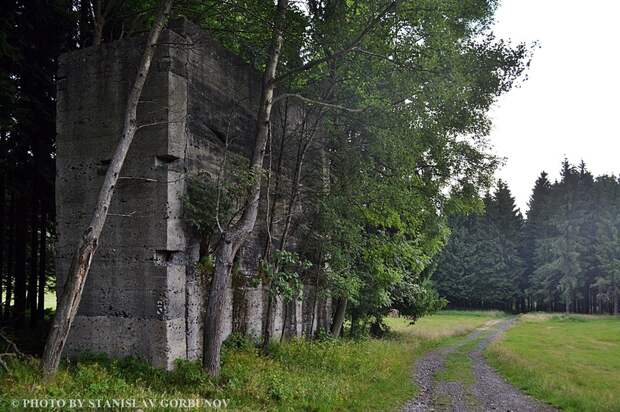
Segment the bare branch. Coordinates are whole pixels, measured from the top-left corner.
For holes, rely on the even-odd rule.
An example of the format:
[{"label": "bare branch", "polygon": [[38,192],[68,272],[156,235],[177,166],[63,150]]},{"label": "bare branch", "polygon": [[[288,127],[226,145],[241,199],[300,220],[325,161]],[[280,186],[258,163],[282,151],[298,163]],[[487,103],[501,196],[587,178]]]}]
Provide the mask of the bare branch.
[{"label": "bare branch", "polygon": [[13,353],[20,357],[25,357],[25,355],[20,351],[15,343],[11,340],[1,331],[0,332],[0,338],[6,342],[8,346],[7,345],[7,349],[12,349]]},{"label": "bare branch", "polygon": [[136,213],[136,211],[133,211],[127,214],[115,214],[111,213],[107,214],[110,216],[123,217],[131,217],[135,215]]},{"label": "bare branch", "polygon": [[274,104],[280,100],[287,98],[296,98],[303,101],[307,103],[318,105],[330,108],[356,113],[365,112],[366,108],[359,109],[349,108],[341,105],[324,102],[308,98],[299,94],[291,93],[286,93],[281,95],[280,95],[273,100]]},{"label": "bare branch", "polygon": [[158,180],[156,179],[140,177],[126,176],[122,176],[117,179],[122,180],[136,180],[148,182],[158,182]]}]

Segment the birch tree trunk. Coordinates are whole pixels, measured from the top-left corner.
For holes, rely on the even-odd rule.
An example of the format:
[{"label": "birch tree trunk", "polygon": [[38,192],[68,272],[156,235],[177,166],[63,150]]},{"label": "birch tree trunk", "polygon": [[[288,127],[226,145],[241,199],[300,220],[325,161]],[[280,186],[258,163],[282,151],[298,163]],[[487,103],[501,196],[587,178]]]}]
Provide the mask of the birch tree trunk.
[{"label": "birch tree trunk", "polygon": [[613,308],[613,312],[614,316],[619,314],[618,295],[618,290],[616,278],[616,277],[615,273],[612,278],[612,294]]},{"label": "birch tree trunk", "polygon": [[37,322],[36,311],[37,313],[37,292],[38,290],[37,285],[38,273],[37,269],[38,259],[38,242],[39,238],[38,233],[39,223],[38,225],[37,210],[38,202],[32,200],[31,209],[31,218],[30,224],[31,228],[30,253],[30,270],[28,282],[27,299],[27,306],[30,311],[30,325],[35,326]]},{"label": "birch tree trunk", "polygon": [[215,270],[208,296],[207,309],[205,317],[203,367],[211,376],[216,377],[220,374],[220,353],[222,342],[223,305],[226,287],[234,259],[239,249],[254,229],[258,212],[260,196],[262,169],[268,135],[274,91],[276,86],[275,77],[283,41],[283,25],[289,0],[278,0],[276,21],[274,27],[274,34],[267,66],[263,76],[262,85],[262,90],[257,118],[254,149],[250,166],[254,176],[254,180],[249,190],[247,202],[241,218],[229,229],[225,229],[220,238],[216,247],[215,258]]},{"label": "birch tree trunk", "polygon": [[47,260],[46,256],[47,248],[47,236],[46,232],[47,226],[47,214],[44,204],[42,204],[41,212],[40,227],[39,254],[38,292],[37,311],[37,316],[38,320],[43,320],[44,316],[44,303],[46,280],[46,264]]},{"label": "birch tree trunk", "polygon": [[72,260],[66,282],[60,297],[56,313],[45,347],[42,360],[42,371],[45,376],[53,375],[58,369],[63,349],[78,308],[86,279],[107,215],[117,181],[128,151],[137,129],[136,118],[138,104],[152,60],[157,42],[170,13],[173,0],[163,0],[154,25],[149,34],[147,43],[138,70],[137,75],[128,97],[123,128],[122,136],[112,158],[103,182],[92,218],[88,227],[83,233]]},{"label": "birch tree trunk", "polygon": [[339,299],[337,308],[331,328],[330,332],[332,336],[336,337],[340,336],[342,328],[345,318],[347,304],[348,302],[346,296]]},{"label": "birch tree trunk", "polygon": [[5,214],[5,173],[4,170],[0,176],[0,320],[3,319],[3,289],[4,281],[3,277],[4,273],[4,236],[6,229],[4,216]]}]

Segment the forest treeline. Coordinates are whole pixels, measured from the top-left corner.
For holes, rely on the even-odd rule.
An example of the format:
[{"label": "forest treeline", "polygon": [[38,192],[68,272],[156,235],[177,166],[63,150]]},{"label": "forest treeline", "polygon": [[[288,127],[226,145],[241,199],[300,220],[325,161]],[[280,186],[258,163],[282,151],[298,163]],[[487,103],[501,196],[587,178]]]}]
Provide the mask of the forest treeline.
[{"label": "forest treeline", "polygon": [[614,176],[605,175],[594,177],[583,162],[576,167],[566,160],[562,163],[560,180],[551,182],[545,172],[541,173],[535,183],[529,202],[526,219],[519,211],[506,183],[499,181],[495,190],[484,197],[485,210],[482,214],[452,217],[450,221],[451,238],[437,259],[437,267],[433,277],[439,293],[447,298],[453,307],[470,308],[497,308],[512,311],[530,311],[537,310],[588,313],[618,313],[620,270],[620,180]]}]

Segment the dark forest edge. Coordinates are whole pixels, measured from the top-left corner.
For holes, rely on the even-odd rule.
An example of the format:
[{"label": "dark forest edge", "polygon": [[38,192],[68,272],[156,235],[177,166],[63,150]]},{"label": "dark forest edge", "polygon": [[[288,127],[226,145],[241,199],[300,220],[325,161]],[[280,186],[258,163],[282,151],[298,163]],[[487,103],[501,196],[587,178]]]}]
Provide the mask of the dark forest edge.
[{"label": "dark forest edge", "polygon": [[439,256],[434,276],[434,282],[440,294],[448,299],[451,307],[470,308],[496,308],[514,312],[545,311],[558,311],[582,313],[618,313],[618,287],[620,271],[620,182],[616,176],[593,176],[583,162],[577,167],[565,160],[562,164],[560,180],[550,182],[544,171],[537,180],[532,192],[526,219],[520,213],[507,185],[500,181],[495,191],[484,196],[485,213],[478,215],[452,217],[450,223],[452,234],[446,246]]}]

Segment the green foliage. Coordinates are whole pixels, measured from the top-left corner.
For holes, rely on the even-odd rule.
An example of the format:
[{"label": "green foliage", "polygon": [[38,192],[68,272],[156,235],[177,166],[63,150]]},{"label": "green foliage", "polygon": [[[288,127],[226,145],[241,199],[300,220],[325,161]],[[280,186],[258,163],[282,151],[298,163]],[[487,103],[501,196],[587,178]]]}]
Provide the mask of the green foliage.
[{"label": "green foliage", "polygon": [[440,310],[444,309],[448,302],[445,298],[440,297],[430,280],[424,280],[421,284],[405,279],[402,285],[397,285],[393,293],[393,307],[399,310],[400,315],[409,317],[416,320],[426,315],[432,314]]},{"label": "green foliage", "polygon": [[213,235],[217,230],[217,220],[221,218],[224,222],[230,219],[232,215],[232,201],[224,193],[219,200],[219,206],[217,196],[218,186],[208,179],[204,179],[192,178],[187,181],[186,192],[183,198],[184,210],[184,217],[196,230],[200,235],[207,238]]},{"label": "green foliage", "polygon": [[[355,322],[380,317],[396,304],[408,309],[411,314],[431,312],[442,304],[429,290],[427,269],[445,242],[447,234],[446,215],[455,211],[466,212],[480,208],[479,192],[487,188],[498,162],[486,149],[484,140],[489,122],[486,113],[496,96],[508,90],[526,67],[528,52],[524,44],[513,47],[494,39],[489,29],[494,10],[494,2],[425,1],[405,4],[386,15],[383,22],[360,41],[359,50],[327,65],[314,67],[308,75],[309,83],[315,76],[325,78],[339,104],[364,109],[363,113],[327,113],[325,123],[329,133],[326,150],[329,163],[329,188],[322,199],[317,226],[328,285],[334,296],[348,298],[348,310]],[[345,47],[381,9],[380,3],[357,4],[315,2],[309,13],[313,29],[323,36],[311,36],[307,46],[308,54],[317,58]]]},{"label": "green foliage", "polygon": [[220,176],[214,178],[206,172],[199,172],[186,179],[186,189],[183,198],[184,218],[196,231],[202,239],[208,239],[230,224],[238,215],[245,205],[245,196],[248,189],[257,178],[256,173],[247,167],[248,161],[240,157],[230,154],[224,159],[225,163],[221,165]]},{"label": "green foliage", "polygon": [[[179,2],[176,7],[178,15],[184,16],[208,32],[222,45],[259,70],[264,70],[268,54],[268,49],[272,35],[272,27],[275,20],[276,10],[275,3],[261,0],[248,0],[244,1],[228,0],[221,1],[209,0],[185,0]],[[286,38],[281,55],[281,66],[297,66],[302,64],[301,56],[305,39],[305,31],[308,24],[308,19],[297,2],[290,2],[286,18]]]},{"label": "green foliage", "polygon": [[311,269],[312,265],[310,261],[300,259],[297,253],[293,252],[276,250],[270,263],[265,260],[261,261],[261,266],[260,270],[264,278],[265,283],[269,285],[269,292],[272,297],[280,296],[286,301],[290,301],[299,297],[303,287],[300,276],[299,271]]},{"label": "green foliage", "polygon": [[226,338],[223,344],[227,349],[233,350],[237,350],[250,351],[257,347],[258,342],[254,340],[251,336],[234,332]]}]

